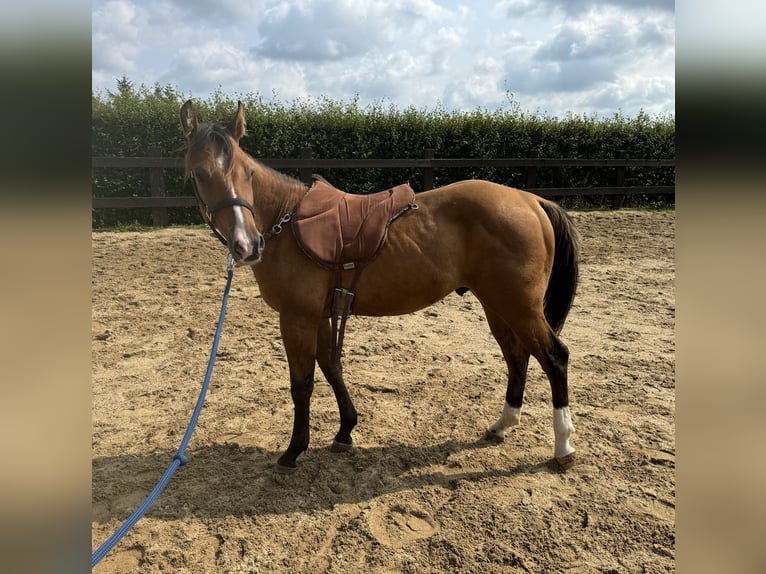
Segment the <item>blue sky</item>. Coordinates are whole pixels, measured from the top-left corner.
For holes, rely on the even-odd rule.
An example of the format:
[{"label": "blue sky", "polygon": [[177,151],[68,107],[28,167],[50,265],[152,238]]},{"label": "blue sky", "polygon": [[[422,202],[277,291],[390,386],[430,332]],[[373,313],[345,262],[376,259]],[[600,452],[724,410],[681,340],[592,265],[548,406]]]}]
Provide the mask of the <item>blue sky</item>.
[{"label": "blue sky", "polygon": [[361,104],[383,101],[402,107],[459,109],[463,110],[509,108],[509,98],[523,110],[562,117],[568,113],[605,116],[618,112],[634,117],[640,110],[653,114],[675,114],[675,12],[673,0],[472,0],[95,0],[92,4],[92,83],[94,91],[114,90],[117,79],[126,76],[136,84],[173,86],[188,96],[204,98],[219,88],[226,95],[256,94],[285,101],[325,96],[345,102],[357,96]]}]

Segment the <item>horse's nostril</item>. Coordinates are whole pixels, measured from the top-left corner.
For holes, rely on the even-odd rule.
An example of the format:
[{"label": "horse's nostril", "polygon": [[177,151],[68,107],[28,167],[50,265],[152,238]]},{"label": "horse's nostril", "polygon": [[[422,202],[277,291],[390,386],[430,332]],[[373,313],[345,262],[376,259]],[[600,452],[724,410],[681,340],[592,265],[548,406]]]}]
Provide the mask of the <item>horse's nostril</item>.
[{"label": "horse's nostril", "polygon": [[234,242],[233,247],[233,253],[236,259],[243,259],[247,257],[250,253],[246,242],[239,239]]},{"label": "horse's nostril", "polygon": [[262,235],[259,234],[253,239],[240,238],[232,242],[232,254],[237,261],[243,261],[250,262],[259,260],[264,250],[266,241]]}]

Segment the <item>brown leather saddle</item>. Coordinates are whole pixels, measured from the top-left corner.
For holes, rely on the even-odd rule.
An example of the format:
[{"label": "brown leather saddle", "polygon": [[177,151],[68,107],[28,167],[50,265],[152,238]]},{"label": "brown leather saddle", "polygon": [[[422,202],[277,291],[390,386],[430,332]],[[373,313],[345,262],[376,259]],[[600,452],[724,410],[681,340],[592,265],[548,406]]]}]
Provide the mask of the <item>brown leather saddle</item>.
[{"label": "brown leather saddle", "polygon": [[297,206],[291,219],[293,232],[298,243],[308,257],[320,265],[330,269],[352,269],[364,266],[374,258],[385,241],[390,223],[408,210],[416,208],[414,190],[407,184],[402,184],[381,192],[367,195],[357,195],[346,193],[334,187],[320,176],[314,174],[311,189]]},{"label": "brown leather saddle", "polygon": [[[335,286],[332,296],[330,313],[333,335],[332,358],[335,363],[339,364],[346,321],[352,307],[356,287],[363,268],[374,259],[385,242],[389,226],[393,220],[411,209],[417,209],[414,190],[407,184],[402,184],[381,192],[367,195],[357,195],[346,193],[334,187],[321,176],[314,175],[312,187],[296,207],[290,219],[292,230],[298,244],[308,257],[319,265],[337,271]],[[343,270],[353,270],[354,274],[350,287],[343,286]]]}]

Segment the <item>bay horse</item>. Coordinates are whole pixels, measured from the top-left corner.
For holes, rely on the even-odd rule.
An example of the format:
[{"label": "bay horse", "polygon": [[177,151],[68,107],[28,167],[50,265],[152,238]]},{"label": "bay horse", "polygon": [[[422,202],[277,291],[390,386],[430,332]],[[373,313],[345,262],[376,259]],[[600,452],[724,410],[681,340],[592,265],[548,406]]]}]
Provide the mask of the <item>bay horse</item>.
[{"label": "bay horse", "polygon": [[[573,428],[568,401],[567,371],[569,351],[558,337],[575,297],[578,278],[578,234],[563,207],[530,193],[483,180],[466,180],[416,194],[418,208],[391,223],[386,241],[361,275],[356,288],[353,313],[362,316],[387,316],[411,313],[438,302],[453,291],[470,290],[482,304],[491,332],[499,344],[508,369],[507,388],[501,415],[485,432],[485,439],[501,442],[508,428],[519,423],[530,355],[538,361],[551,384],[555,459],[563,470],[575,463],[575,449],[569,444]],[[340,428],[330,448],[334,451],[349,450],[358,415],[344,382],[340,359],[333,360],[330,309],[335,273],[313,262],[299,246],[293,233],[279,233],[291,224],[288,217],[307,194],[310,187],[260,163],[240,148],[239,141],[246,131],[245,109],[242,102],[228,126],[199,122],[190,100],[181,107],[180,120],[186,140],[185,169],[193,184],[202,216],[224,243],[238,266],[251,266],[263,300],[279,314],[280,329],[289,367],[290,391],[294,407],[294,421],[290,443],[277,462],[277,470],[290,471],[297,467],[297,457],[309,447],[310,404],[317,363],[333,390],[339,408]]]}]

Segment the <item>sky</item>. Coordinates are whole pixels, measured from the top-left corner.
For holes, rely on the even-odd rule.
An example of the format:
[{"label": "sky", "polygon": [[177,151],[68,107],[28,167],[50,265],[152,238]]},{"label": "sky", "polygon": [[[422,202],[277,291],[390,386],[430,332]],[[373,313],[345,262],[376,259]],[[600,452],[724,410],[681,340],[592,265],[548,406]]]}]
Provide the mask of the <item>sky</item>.
[{"label": "sky", "polygon": [[137,86],[170,85],[189,97],[204,99],[217,90],[230,97],[253,94],[287,103],[326,96],[339,102],[357,98],[360,104],[390,103],[400,108],[463,110],[519,109],[525,112],[560,117],[570,114],[609,117],[616,113],[632,117],[643,111],[651,115],[675,115],[675,5],[671,0],[209,0],[93,0],[92,5],[92,91],[114,91],[117,80],[125,76]]}]

